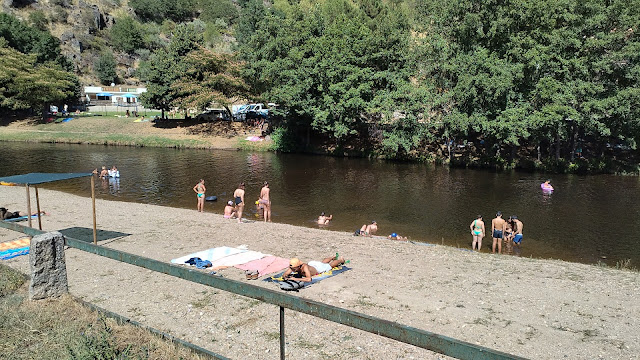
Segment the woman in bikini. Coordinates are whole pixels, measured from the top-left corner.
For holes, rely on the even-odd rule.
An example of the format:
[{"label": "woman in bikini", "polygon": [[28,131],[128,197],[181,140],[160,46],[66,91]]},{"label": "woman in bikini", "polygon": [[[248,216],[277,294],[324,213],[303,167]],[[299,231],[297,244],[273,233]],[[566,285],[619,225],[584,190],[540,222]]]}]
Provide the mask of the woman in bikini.
[{"label": "woman in bikini", "polygon": [[197,197],[197,209],[199,212],[203,212],[204,206],[206,188],[204,184],[205,180],[204,179],[200,179],[199,183],[194,186],[193,189],[195,193],[196,191]]},{"label": "woman in bikini", "polygon": [[478,252],[481,249],[482,239],[485,235],[485,226],[481,215],[478,215],[476,219],[471,223],[470,228],[473,239],[472,244],[472,250],[476,250],[476,243]]}]

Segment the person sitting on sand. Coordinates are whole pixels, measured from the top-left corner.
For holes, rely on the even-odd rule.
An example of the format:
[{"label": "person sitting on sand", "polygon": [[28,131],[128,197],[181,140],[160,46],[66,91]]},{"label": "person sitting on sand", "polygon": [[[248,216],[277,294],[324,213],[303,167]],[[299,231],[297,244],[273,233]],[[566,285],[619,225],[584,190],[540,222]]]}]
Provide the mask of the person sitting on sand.
[{"label": "person sitting on sand", "polygon": [[[3,207],[0,207],[0,220],[6,220],[23,217],[27,216],[27,213],[19,211],[14,212],[8,211],[9,210]],[[39,214],[43,215],[46,213],[42,210]],[[31,215],[35,217],[38,213],[36,212]]]},{"label": "person sitting on sand", "polygon": [[356,230],[356,234],[362,236],[371,236],[373,235],[377,232],[378,228],[377,223],[374,219],[371,224],[367,225],[368,224],[364,224],[359,230]]},{"label": "person sitting on sand", "polygon": [[319,225],[327,225],[332,219],[332,215],[328,216],[329,217],[325,216],[325,212],[321,212],[321,214],[318,218],[317,223]]},{"label": "person sitting on sand", "polygon": [[[345,263],[344,257],[338,257],[334,256],[332,257],[328,257],[321,261],[311,261],[307,264],[304,263],[297,258],[292,258],[288,269],[284,272],[283,277],[285,279],[293,279],[297,281],[307,282],[311,282],[313,276],[329,271],[332,269]],[[294,272],[299,276],[293,277]]]},{"label": "person sitting on sand", "polygon": [[230,219],[237,215],[236,214],[234,207],[234,204],[232,200],[229,200],[226,205],[224,209],[224,215],[223,215],[225,219]]},{"label": "person sitting on sand", "polygon": [[407,239],[407,237],[404,237],[396,233],[393,233],[388,236],[389,239],[394,240],[406,241]]}]

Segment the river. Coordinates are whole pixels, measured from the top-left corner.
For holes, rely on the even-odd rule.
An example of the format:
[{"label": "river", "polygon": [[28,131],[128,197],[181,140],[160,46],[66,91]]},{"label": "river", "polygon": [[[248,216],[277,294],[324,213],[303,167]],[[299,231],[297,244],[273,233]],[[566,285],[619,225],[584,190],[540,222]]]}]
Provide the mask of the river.
[{"label": "river", "polygon": [[[220,214],[239,182],[246,182],[247,218],[257,220],[254,203],[264,180],[269,181],[272,195],[272,221],[316,228],[315,220],[322,211],[335,216],[327,230],[352,231],[373,220],[379,223],[379,236],[395,232],[412,240],[470,248],[471,238],[469,226],[477,214],[483,214],[489,232],[491,220],[499,209],[507,216],[516,215],[524,224],[524,239],[519,256],[561,259],[585,263],[603,262],[612,265],[621,260],[631,259],[631,266],[640,267],[640,179],[636,177],[602,175],[592,176],[560,175],[456,169],[431,165],[295,154],[256,153],[240,151],[218,151],[4,142],[0,176],[37,172],[87,172],[97,167],[116,165],[122,174],[119,180],[97,180],[96,193],[98,198],[196,209],[196,198],[192,188],[200,178],[206,179],[207,195],[217,195],[220,201],[206,203],[204,210]],[[42,187],[90,197],[90,184],[85,178],[42,185]],[[550,195],[543,195],[539,186],[549,176],[556,191]],[[483,251],[491,251],[491,238],[484,237]]]}]

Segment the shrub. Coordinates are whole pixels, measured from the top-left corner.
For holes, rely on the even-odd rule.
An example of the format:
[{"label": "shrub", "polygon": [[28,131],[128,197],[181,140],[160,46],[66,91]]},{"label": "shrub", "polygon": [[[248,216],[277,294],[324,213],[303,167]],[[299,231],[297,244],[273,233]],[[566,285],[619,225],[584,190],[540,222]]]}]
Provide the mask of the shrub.
[{"label": "shrub", "polygon": [[44,12],[40,10],[36,10],[29,15],[29,21],[32,25],[33,27],[43,31],[47,31],[48,20],[46,17]]},{"label": "shrub", "polygon": [[295,134],[287,128],[281,128],[276,128],[270,135],[273,142],[272,150],[286,152],[290,152],[295,150],[296,146]]},{"label": "shrub", "polygon": [[110,31],[111,41],[115,49],[129,53],[133,53],[135,50],[144,46],[142,29],[139,23],[130,17],[125,17],[116,21],[116,23],[112,26]]}]

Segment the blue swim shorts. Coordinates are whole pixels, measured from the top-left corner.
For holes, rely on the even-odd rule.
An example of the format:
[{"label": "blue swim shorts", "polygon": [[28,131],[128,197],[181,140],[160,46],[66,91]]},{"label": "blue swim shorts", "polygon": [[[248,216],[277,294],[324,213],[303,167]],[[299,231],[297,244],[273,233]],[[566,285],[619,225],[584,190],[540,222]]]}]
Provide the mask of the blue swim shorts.
[{"label": "blue swim shorts", "polygon": [[516,234],[513,240],[515,244],[520,244],[523,238],[523,235],[521,234]]}]

